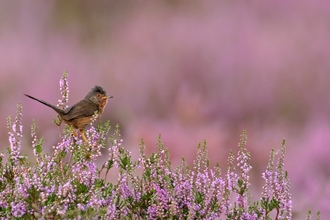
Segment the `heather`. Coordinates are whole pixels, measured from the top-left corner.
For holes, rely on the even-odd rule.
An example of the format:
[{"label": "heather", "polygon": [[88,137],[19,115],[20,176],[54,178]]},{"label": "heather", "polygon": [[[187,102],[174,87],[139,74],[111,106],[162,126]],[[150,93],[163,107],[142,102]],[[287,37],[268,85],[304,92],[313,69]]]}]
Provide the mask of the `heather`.
[{"label": "heather", "polygon": [[[91,121],[91,126],[86,130],[87,144],[80,138],[72,134],[72,130],[67,125],[61,134],[60,140],[53,148],[51,154],[45,153],[43,147],[44,139],[37,137],[37,124],[33,122],[31,128],[31,134],[33,153],[35,164],[31,163],[27,157],[21,152],[23,131],[22,118],[23,113],[22,105],[18,103],[16,117],[8,117],[9,143],[6,155],[2,152],[0,168],[1,175],[0,184],[0,215],[2,219],[158,219],[288,219],[294,219],[293,212],[294,202],[291,197],[289,173],[284,169],[286,148],[284,139],[280,148],[271,150],[268,164],[261,176],[263,180],[263,185],[260,192],[259,200],[252,201],[250,188],[253,183],[249,177],[252,167],[250,163],[252,156],[246,147],[247,135],[245,130],[241,135],[237,154],[229,153],[226,167],[221,168],[218,164],[211,168],[207,147],[207,141],[198,144],[196,156],[192,166],[188,165],[183,157],[180,166],[173,167],[171,163],[170,153],[159,136],[153,153],[146,155],[144,140],[140,144],[140,153],[137,160],[133,159],[130,151],[125,149],[124,141],[121,137],[119,125],[115,126],[114,132],[110,135],[110,122],[97,122]],[[59,105],[65,106],[68,99],[69,89],[66,72],[60,81],[62,97]],[[108,155],[102,166],[97,166],[97,161],[101,159],[102,153]],[[117,179],[108,179],[108,172],[117,170]],[[306,219],[312,219],[312,212],[306,212]],[[321,218],[318,212],[316,219]]]},{"label": "heather", "polygon": [[[275,219],[292,219],[292,204],[288,176],[283,168],[284,164],[285,148],[284,141],[275,167],[275,151],[271,151],[269,164],[263,175],[265,183],[260,201],[253,204],[249,201],[249,172],[252,167],[249,165],[250,155],[245,146],[247,133],[243,132],[239,146],[240,150],[237,156],[230,154],[228,158],[228,167],[223,174],[218,166],[210,169],[208,157],[206,141],[198,146],[197,156],[191,169],[183,158],[180,166],[172,168],[168,150],[164,147],[159,136],[155,151],[149,157],[145,155],[145,147],[142,140],[140,148],[140,158],[136,161],[132,161],[130,152],[123,147],[118,125],[114,134],[107,138],[110,126],[108,122],[88,129],[86,133],[89,141],[88,145],[71,134],[69,127],[64,131],[61,141],[55,146],[51,155],[44,154],[42,148],[42,140],[36,137],[36,123],[32,125],[31,132],[33,152],[37,163],[32,166],[21,152],[22,124],[22,106],[18,104],[18,111],[15,119],[8,118],[9,138],[8,157],[7,162],[3,162],[4,154],[1,155],[1,173],[0,214],[3,219],[21,218],[25,219],[44,218],[89,218],[100,217],[104,219],[215,219],[220,217],[230,219],[269,219],[272,212],[276,213]],[[103,148],[107,149],[108,159],[101,168],[96,166],[96,161],[100,156]],[[107,180],[107,174],[112,168],[119,171],[118,178],[115,182]]]}]

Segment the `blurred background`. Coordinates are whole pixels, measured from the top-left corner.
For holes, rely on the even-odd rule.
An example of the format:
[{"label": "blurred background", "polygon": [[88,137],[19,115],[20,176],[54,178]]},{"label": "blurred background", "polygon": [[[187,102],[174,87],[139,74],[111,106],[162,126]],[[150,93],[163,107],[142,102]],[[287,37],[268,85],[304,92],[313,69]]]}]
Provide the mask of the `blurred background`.
[{"label": "blurred background", "polygon": [[286,139],[287,154],[285,168],[289,173],[295,219],[303,219],[309,209],[315,214],[320,209],[323,217],[330,214],[330,9],[330,2],[325,0],[221,1],[187,1],[114,1],[104,0],[96,1],[60,0],[36,1],[0,0],[0,128],[1,148],[5,149],[8,145],[6,121],[8,115],[15,116],[17,102],[21,102],[23,106],[23,136],[24,153],[31,155],[30,126],[34,118],[39,128],[38,135],[45,138],[45,150],[51,152],[53,147],[58,141],[58,129],[51,121],[57,115],[50,109],[22,95],[26,93],[55,104],[60,98],[59,81],[64,71],[68,71],[70,92],[69,101],[70,105],[82,99],[94,85],[102,85],[109,94],[115,96],[108,104],[102,120],[110,120],[112,125],[120,124],[125,147],[137,157],[141,137],[145,141],[148,153],[153,152],[159,133],[170,153],[173,164],[178,165],[183,156],[191,164],[195,156],[197,143],[206,139],[212,165],[218,162],[225,171],[229,150],[237,152],[240,133],[245,129],[248,136],[247,147],[251,154],[253,196],[259,199],[263,182],[260,175],[266,168],[271,148],[280,149],[282,138]]}]

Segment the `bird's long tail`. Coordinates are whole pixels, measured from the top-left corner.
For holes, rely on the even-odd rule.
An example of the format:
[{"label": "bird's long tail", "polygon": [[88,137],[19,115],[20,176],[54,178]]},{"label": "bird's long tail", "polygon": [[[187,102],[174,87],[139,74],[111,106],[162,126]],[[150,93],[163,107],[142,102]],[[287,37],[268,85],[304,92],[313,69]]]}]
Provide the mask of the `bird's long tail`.
[{"label": "bird's long tail", "polygon": [[36,98],[26,94],[23,94],[26,96],[43,104],[51,108],[55,111],[60,115],[64,115],[63,114],[64,111],[61,109],[42,100]]}]

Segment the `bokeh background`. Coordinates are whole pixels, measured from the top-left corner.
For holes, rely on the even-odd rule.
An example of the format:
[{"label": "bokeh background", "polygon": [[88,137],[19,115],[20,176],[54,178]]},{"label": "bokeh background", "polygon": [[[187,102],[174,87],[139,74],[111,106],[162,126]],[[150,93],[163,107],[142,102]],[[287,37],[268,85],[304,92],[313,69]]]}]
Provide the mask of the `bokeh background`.
[{"label": "bokeh background", "polygon": [[272,148],[280,149],[282,138],[286,139],[287,150],[285,167],[289,172],[295,219],[303,219],[309,209],[315,214],[318,209],[325,218],[330,214],[330,8],[330,2],[325,0],[221,1],[173,1],[112,1],[108,0],[90,1],[74,1],[0,0],[0,139],[3,150],[8,146],[6,120],[9,115],[15,116],[16,105],[19,101],[23,104],[24,144],[26,154],[31,155],[30,140],[30,126],[34,118],[39,128],[38,134],[45,138],[45,149],[49,151],[58,140],[58,128],[51,122],[55,115],[52,110],[22,95],[26,93],[55,104],[60,97],[59,80],[64,71],[68,71],[70,91],[69,104],[73,104],[82,98],[96,84],[102,85],[115,98],[110,101],[102,119],[121,126],[124,144],[137,158],[140,139],[144,139],[149,153],[153,151],[159,133],[170,152],[173,164],[177,165],[183,156],[190,164],[194,159],[198,142],[206,138],[212,166],[218,161],[225,170],[229,150],[238,151],[237,145],[242,130],[246,129],[248,136],[247,148],[251,151],[253,196],[260,197],[262,182],[261,174],[266,168],[269,153]]}]

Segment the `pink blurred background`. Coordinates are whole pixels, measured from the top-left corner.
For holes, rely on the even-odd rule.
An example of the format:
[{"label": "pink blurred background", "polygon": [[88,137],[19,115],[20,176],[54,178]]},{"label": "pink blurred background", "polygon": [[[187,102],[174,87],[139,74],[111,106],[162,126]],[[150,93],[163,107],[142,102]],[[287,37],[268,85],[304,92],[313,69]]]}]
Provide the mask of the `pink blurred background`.
[{"label": "pink blurred background", "polygon": [[[59,80],[64,71],[68,71],[70,91],[69,104],[73,104],[83,98],[90,88],[97,84],[102,86],[115,98],[110,101],[102,119],[111,121],[113,126],[118,123],[121,127],[124,146],[137,156],[140,139],[144,138],[149,153],[153,151],[159,133],[170,152],[174,166],[178,164],[183,156],[191,163],[195,156],[197,143],[206,138],[212,165],[219,161],[223,170],[230,150],[237,152],[237,144],[243,129],[247,129],[248,139],[247,147],[251,152],[253,197],[259,198],[262,184],[261,173],[265,170],[271,148],[280,149],[282,138],[286,139],[287,152],[285,168],[289,171],[291,182],[295,219],[302,219],[310,208],[315,213],[320,209],[322,216],[330,215],[330,10],[330,2],[324,0],[224,1],[107,1],[38,1],[10,1],[0,0],[0,111],[1,146],[4,150],[8,146],[6,122],[7,115],[15,116],[16,105],[19,101],[23,104],[24,146],[30,146],[30,126],[34,118],[39,128],[39,136],[45,138],[45,149],[49,151],[58,140],[58,128],[51,122],[56,115],[52,110],[22,95],[26,93],[55,104],[60,97]],[[31,148],[25,148],[24,153],[31,156]]]}]

